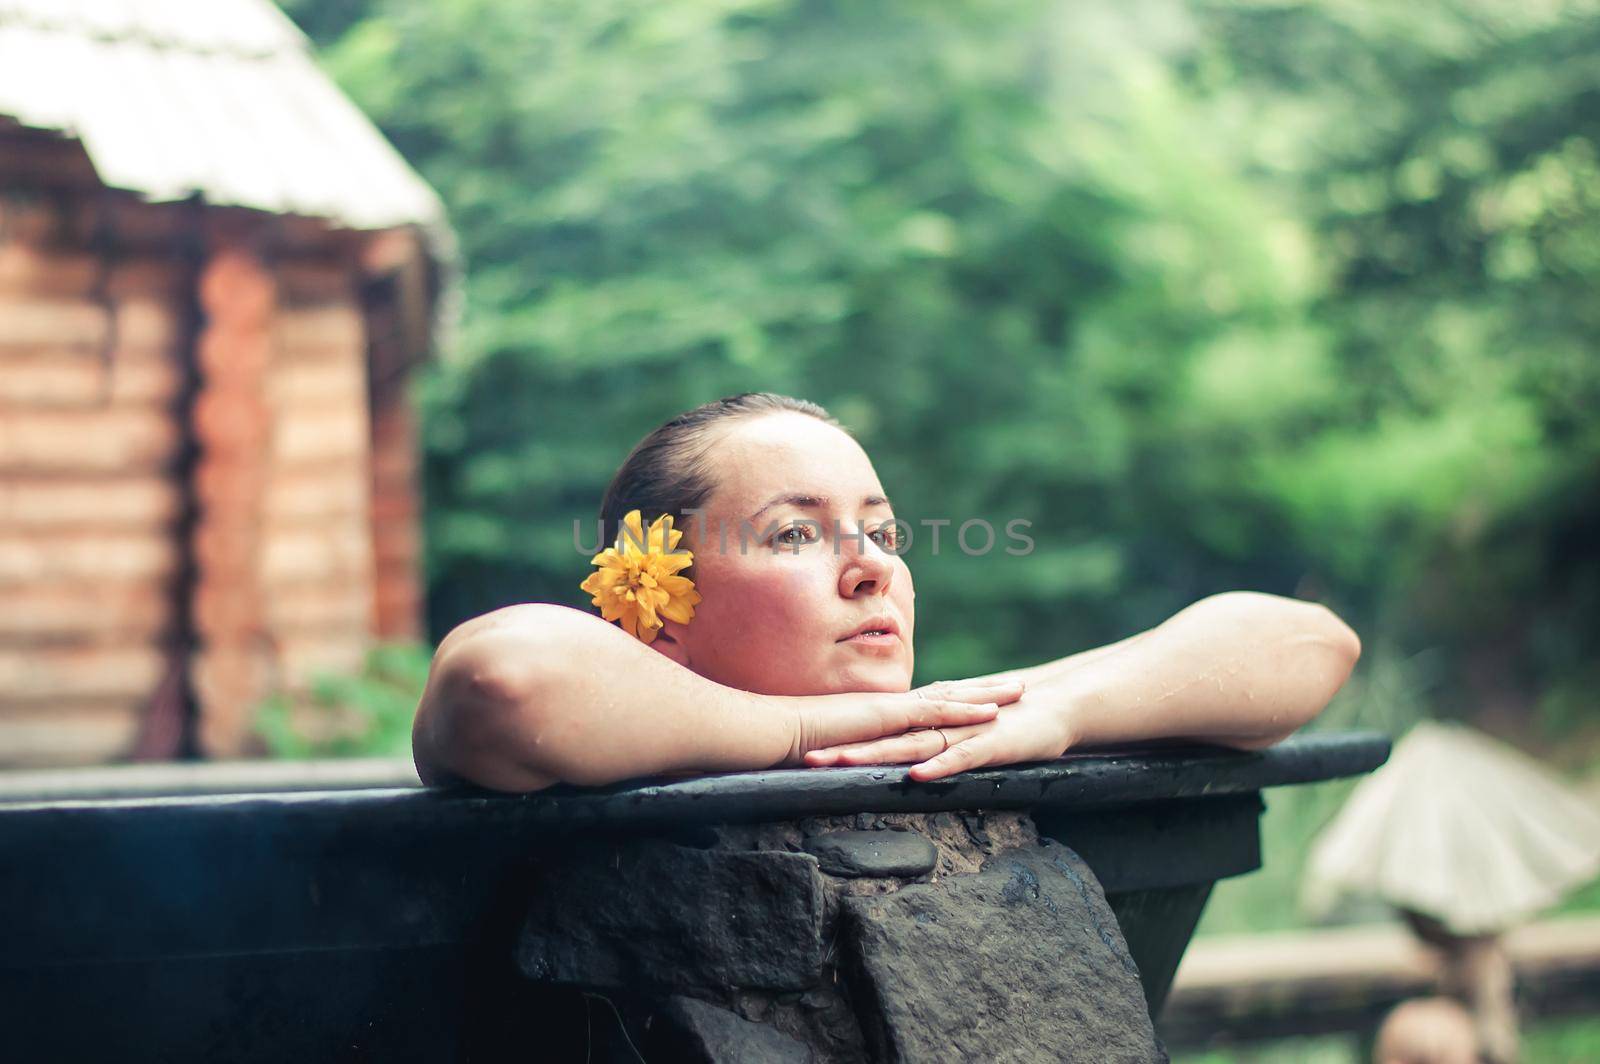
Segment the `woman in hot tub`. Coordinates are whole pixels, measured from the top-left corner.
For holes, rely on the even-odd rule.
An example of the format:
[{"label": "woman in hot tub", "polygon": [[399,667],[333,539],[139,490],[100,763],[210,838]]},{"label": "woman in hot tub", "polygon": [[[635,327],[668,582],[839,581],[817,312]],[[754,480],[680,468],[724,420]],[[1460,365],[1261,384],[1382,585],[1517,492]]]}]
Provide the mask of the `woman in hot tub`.
[{"label": "woman in hot tub", "polygon": [[1202,599],[1154,628],[1109,645],[1026,668],[912,688],[915,592],[886,493],[862,447],[817,404],[768,393],[747,393],[706,404],[666,422],[637,445],[617,472],[602,503],[603,550],[583,584],[601,613],[537,603],[506,607],[462,623],[439,644],[412,733],[417,766],[425,783],[463,781],[523,793],[555,784],[599,785],[642,776],[834,765],[909,764],[909,777],[924,782],[978,767],[1054,759],[1070,749],[1166,739],[1260,749],[1288,736],[1318,713],[1346,680],[1361,650],[1353,631],[1320,604],[1236,591]]}]

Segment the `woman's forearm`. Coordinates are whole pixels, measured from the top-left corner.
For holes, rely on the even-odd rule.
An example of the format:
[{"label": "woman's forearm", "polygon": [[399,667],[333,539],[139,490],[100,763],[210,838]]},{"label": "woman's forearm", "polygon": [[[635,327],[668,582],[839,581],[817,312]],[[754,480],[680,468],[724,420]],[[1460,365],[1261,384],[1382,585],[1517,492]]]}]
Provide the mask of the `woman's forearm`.
[{"label": "woman's forearm", "polygon": [[1053,681],[1094,661],[1121,650],[1148,633],[1140,633],[1114,643],[1074,653],[1036,665],[980,675],[981,679],[1014,679],[1023,681],[1031,688],[1037,688],[1049,681]]},{"label": "woman's forearm", "polygon": [[1255,749],[1282,739],[1316,716],[1345,682],[1360,653],[1359,639],[1337,616],[1319,605],[1264,594],[1234,592],[1203,599],[1157,627],[1071,666],[1066,658],[1049,677],[1028,684],[1032,696],[1056,702],[1067,712],[1072,746],[1101,745],[1177,737]]},{"label": "woman's forearm", "polygon": [[526,792],[556,783],[597,784],[668,772],[736,770],[776,765],[794,754],[795,724],[783,700],[729,688],[698,676],[593,615],[551,604],[530,604],[502,609],[463,624],[440,644],[413,730],[415,759],[425,783],[464,779],[497,789]]}]

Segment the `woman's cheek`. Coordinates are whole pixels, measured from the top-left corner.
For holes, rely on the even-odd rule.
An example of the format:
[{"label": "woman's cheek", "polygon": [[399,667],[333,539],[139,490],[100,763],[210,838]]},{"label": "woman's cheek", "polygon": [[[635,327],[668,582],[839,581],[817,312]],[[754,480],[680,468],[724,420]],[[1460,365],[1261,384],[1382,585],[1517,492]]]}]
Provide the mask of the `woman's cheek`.
[{"label": "woman's cheek", "polygon": [[796,605],[802,616],[808,619],[814,628],[827,628],[840,611],[836,601],[839,595],[839,573],[824,563],[803,566],[795,565],[785,575],[784,595]]},{"label": "woman's cheek", "polygon": [[719,591],[728,597],[729,622],[744,628],[745,638],[756,637],[762,632],[770,633],[772,638],[790,639],[796,634],[795,626],[816,611],[814,583],[804,574],[792,570],[799,568],[774,565],[740,574],[736,579],[725,582]]}]

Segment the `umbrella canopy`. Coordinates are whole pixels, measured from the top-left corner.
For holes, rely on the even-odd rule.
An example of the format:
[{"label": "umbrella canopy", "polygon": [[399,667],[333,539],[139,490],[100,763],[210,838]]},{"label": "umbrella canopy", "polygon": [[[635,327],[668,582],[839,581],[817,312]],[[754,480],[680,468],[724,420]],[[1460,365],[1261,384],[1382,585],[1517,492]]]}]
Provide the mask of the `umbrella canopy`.
[{"label": "umbrella canopy", "polygon": [[1564,892],[1600,874],[1600,810],[1523,753],[1462,725],[1423,721],[1397,743],[1388,762],[1363,781],[1314,844],[1302,887],[1302,904],[1314,915],[1322,915],[1347,894],[1377,896],[1395,905],[1434,917],[1454,934],[1473,935],[1505,929],[1556,902]]}]

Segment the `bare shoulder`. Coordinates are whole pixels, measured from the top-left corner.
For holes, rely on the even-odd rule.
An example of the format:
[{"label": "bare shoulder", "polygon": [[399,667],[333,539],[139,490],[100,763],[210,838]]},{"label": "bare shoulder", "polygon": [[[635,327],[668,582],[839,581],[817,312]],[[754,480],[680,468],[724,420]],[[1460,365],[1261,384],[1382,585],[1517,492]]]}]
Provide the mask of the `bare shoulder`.
[{"label": "bare shoulder", "polygon": [[469,635],[476,632],[501,628],[518,628],[549,625],[592,615],[568,606],[554,603],[534,602],[508,605],[471,618],[457,625],[445,639]]},{"label": "bare shoulder", "polygon": [[551,603],[521,603],[503,607],[461,622],[446,635],[437,648],[434,659],[436,664],[468,640],[491,633],[504,632],[513,633],[548,632],[564,626],[583,625],[590,622],[599,622],[599,618],[568,606]]}]

